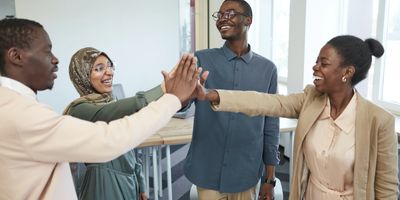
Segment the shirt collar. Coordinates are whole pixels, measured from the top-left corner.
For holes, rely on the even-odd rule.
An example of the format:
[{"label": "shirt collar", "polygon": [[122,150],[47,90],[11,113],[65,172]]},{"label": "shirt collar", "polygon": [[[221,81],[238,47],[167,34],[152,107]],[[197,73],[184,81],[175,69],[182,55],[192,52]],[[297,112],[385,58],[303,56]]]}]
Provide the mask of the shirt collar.
[{"label": "shirt collar", "polygon": [[3,87],[10,89],[24,96],[30,97],[34,99],[37,99],[37,97],[33,90],[28,87],[20,82],[10,78],[2,76],[0,76],[0,86]]},{"label": "shirt collar", "polygon": [[[226,41],[223,46],[222,49],[225,55],[229,62],[230,61],[237,57],[237,55],[230,49],[228,45],[229,45],[227,41]],[[240,57],[238,57],[245,61],[243,62],[249,63],[251,60],[253,56],[253,52],[251,51],[251,47],[248,43],[249,49],[248,53],[245,54]]]},{"label": "shirt collar", "polygon": [[355,125],[356,109],[356,104],[357,94],[354,90],[354,94],[351,100],[344,110],[341,115],[339,115],[335,122],[346,134],[349,134],[351,130],[354,126]]},{"label": "shirt collar", "polygon": [[329,98],[327,98],[326,104],[324,109],[320,116],[319,117],[320,120],[326,119],[330,117],[330,107]]},{"label": "shirt collar", "polygon": [[[341,130],[347,134],[349,134],[351,130],[355,123],[356,107],[357,92],[354,89],[354,94],[348,105],[347,105],[345,109],[338,117],[334,122]],[[330,118],[330,102],[328,97],[327,100],[326,105],[325,107],[319,118],[320,119],[325,119]]]}]

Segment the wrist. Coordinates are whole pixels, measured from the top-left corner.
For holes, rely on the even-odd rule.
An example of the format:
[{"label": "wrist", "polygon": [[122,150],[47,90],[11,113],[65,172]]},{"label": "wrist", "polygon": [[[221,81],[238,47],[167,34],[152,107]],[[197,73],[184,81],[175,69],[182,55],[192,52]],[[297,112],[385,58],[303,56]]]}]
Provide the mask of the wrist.
[{"label": "wrist", "polygon": [[274,188],[276,184],[276,180],[275,177],[269,178],[270,177],[266,177],[264,180],[264,184],[269,184],[273,186]]},{"label": "wrist", "polygon": [[216,90],[212,89],[207,89],[206,92],[206,99],[210,101],[213,105],[219,105],[220,101],[218,92]]}]

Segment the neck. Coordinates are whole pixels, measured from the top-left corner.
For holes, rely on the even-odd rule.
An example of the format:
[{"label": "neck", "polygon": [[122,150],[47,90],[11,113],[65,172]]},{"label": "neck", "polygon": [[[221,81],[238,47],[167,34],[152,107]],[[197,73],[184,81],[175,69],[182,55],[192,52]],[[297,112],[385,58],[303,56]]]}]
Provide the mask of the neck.
[{"label": "neck", "polygon": [[245,54],[249,51],[248,42],[247,44],[247,39],[239,39],[241,40],[228,41],[229,45],[228,45],[231,50],[239,57]]},{"label": "neck", "polygon": [[0,75],[3,75],[1,76],[6,77],[12,79],[21,83],[28,87],[36,94],[37,94],[37,90],[29,86],[27,79],[24,75],[25,74],[21,69],[20,67],[14,67],[12,68],[10,69],[15,69],[16,70],[11,70],[9,69],[11,68],[5,68],[4,73]]},{"label": "neck", "polygon": [[331,109],[330,111],[331,115],[332,118],[335,119],[342,113],[347,106],[351,100],[354,94],[354,91],[352,87],[349,88],[340,93],[329,95],[328,94],[329,97]]}]

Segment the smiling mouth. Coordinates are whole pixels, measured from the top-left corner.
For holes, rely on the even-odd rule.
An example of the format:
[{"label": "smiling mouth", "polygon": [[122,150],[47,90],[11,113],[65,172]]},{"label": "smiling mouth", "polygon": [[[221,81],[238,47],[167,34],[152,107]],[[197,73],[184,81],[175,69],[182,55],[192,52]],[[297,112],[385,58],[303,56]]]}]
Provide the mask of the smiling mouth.
[{"label": "smiling mouth", "polygon": [[219,27],[220,31],[223,31],[231,29],[232,27],[227,25],[223,25],[225,26],[221,26],[220,29]]},{"label": "smiling mouth", "polygon": [[313,83],[316,84],[323,80],[325,78],[323,78],[319,76],[313,76]]},{"label": "smiling mouth", "polygon": [[101,83],[108,86],[112,86],[112,79],[109,79],[101,81]]},{"label": "smiling mouth", "polygon": [[222,24],[218,24],[217,27],[219,31],[226,31],[231,29],[235,26],[234,25],[227,23],[220,23]]},{"label": "smiling mouth", "polygon": [[316,80],[323,80],[323,78],[318,76],[313,76],[313,79]]}]

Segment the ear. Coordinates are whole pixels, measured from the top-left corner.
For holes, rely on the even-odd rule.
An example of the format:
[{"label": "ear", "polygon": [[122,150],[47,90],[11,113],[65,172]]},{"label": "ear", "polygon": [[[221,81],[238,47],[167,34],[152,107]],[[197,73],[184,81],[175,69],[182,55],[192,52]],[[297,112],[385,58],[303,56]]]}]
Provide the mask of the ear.
[{"label": "ear", "polygon": [[252,23],[252,17],[245,17],[244,22],[244,23],[246,26],[250,26]]},{"label": "ear", "polygon": [[9,62],[15,65],[19,65],[18,66],[22,65],[23,62],[22,57],[24,56],[20,55],[23,53],[21,49],[16,47],[13,47],[9,49],[8,50],[6,53],[6,59],[10,61]]},{"label": "ear", "polygon": [[351,66],[346,67],[344,76],[347,77],[349,78],[347,79],[351,79],[354,75],[355,73],[355,69],[354,65],[349,65]]}]

